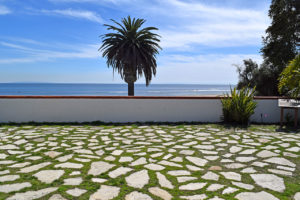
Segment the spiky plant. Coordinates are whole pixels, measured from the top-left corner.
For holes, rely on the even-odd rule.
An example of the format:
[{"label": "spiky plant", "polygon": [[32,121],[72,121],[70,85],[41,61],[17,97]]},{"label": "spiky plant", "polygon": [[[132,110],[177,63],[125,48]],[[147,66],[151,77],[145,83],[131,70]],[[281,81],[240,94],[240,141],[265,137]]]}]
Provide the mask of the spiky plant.
[{"label": "spiky plant", "polygon": [[252,114],[253,116],[254,112],[254,111],[258,103],[253,100],[254,96],[255,88],[254,89],[250,89],[250,88],[245,87],[240,90],[235,89],[237,88],[231,89],[231,90],[230,94],[227,93],[224,98],[221,99],[223,114],[222,118],[224,122],[235,123],[241,124],[243,125],[247,125]]},{"label": "spiky plant", "polygon": [[129,15],[127,18],[122,18],[121,23],[114,20],[110,20],[116,24],[116,26],[105,24],[107,30],[111,30],[114,32],[102,35],[103,43],[99,50],[103,51],[103,57],[107,58],[107,63],[108,67],[112,67],[114,71],[116,71],[120,74],[122,79],[128,84],[128,96],[134,96],[134,83],[139,77],[144,76],[146,81],[146,86],[148,86],[151,80],[153,75],[155,76],[157,67],[156,56],[161,48],[158,43],[160,42],[159,35],[152,32],[159,29],[152,27],[141,28],[146,21],[147,20],[136,18],[132,19]]}]

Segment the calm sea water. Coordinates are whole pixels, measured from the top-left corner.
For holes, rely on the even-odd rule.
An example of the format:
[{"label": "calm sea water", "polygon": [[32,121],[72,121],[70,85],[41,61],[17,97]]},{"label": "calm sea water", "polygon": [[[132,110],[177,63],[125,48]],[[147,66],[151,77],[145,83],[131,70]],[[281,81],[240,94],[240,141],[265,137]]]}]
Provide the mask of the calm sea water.
[{"label": "calm sea water", "polygon": [[[0,95],[50,95],[73,96],[78,96],[83,95],[90,96],[127,96],[127,84],[71,84],[37,83],[0,83]],[[216,95],[223,94],[231,90],[229,85],[212,85],[190,84],[152,84],[147,87],[143,84],[135,84],[135,95],[138,96],[188,96],[211,95]]]}]

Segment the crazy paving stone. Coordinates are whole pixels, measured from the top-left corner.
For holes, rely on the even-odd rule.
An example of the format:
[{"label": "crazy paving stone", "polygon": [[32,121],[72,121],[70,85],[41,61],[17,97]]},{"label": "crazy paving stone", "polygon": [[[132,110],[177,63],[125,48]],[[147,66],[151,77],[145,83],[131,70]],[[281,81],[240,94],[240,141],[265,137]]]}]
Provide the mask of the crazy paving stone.
[{"label": "crazy paving stone", "polygon": [[290,161],[284,158],[278,157],[274,157],[270,158],[266,160],[263,161],[267,162],[272,163],[279,165],[284,165],[292,167],[295,167],[296,165]]},{"label": "crazy paving stone", "polygon": [[162,166],[157,164],[146,164],[148,165],[144,165],[144,167],[150,170],[156,171],[160,171],[166,168]]},{"label": "crazy paving stone", "polygon": [[137,172],[136,172],[132,174],[125,178],[126,181],[129,186],[136,188],[140,188],[140,189],[144,187],[147,183],[148,185],[149,180],[148,171],[146,170],[142,170]]},{"label": "crazy paving stone", "polygon": [[59,194],[54,194],[56,195],[52,195],[48,200],[68,200],[66,199]]},{"label": "crazy paving stone", "polygon": [[159,197],[164,200],[170,200],[172,199],[172,195],[168,192],[167,191],[157,187],[151,187],[150,189],[149,187],[149,192],[154,195]]},{"label": "crazy paving stone", "polygon": [[36,171],[47,166],[51,164],[51,162],[46,162],[42,163],[34,165],[24,168],[20,169],[20,171],[18,172],[23,173],[27,173],[31,172]]},{"label": "crazy paving stone", "polygon": [[208,172],[200,178],[207,180],[211,180],[218,181],[219,177],[220,176],[212,172]]},{"label": "crazy paving stone", "polygon": [[174,187],[170,181],[162,174],[158,172],[156,172],[157,178],[161,187],[164,187],[169,189],[173,189]]},{"label": "crazy paving stone", "polygon": [[6,175],[4,176],[0,176],[0,182],[14,181],[20,178],[20,176],[18,175]]},{"label": "crazy paving stone", "polygon": [[72,178],[64,179],[64,185],[80,185],[82,182],[83,181],[81,177],[76,177],[78,178]]},{"label": "crazy paving stone", "polygon": [[76,189],[71,189],[66,191],[66,193],[67,193],[72,196],[77,197],[78,197],[87,192],[88,191],[84,189],[74,188]]},{"label": "crazy paving stone", "polygon": [[186,159],[198,166],[202,167],[206,165],[205,164],[208,162],[207,160],[196,157],[187,156]]},{"label": "crazy paving stone", "polygon": [[88,174],[90,174],[96,176],[106,172],[115,166],[114,164],[110,164],[106,162],[100,161],[98,162],[93,162],[91,165],[91,167],[89,171],[88,170]]},{"label": "crazy paving stone", "polygon": [[58,168],[66,168],[75,169],[79,169],[83,167],[83,165],[81,164],[75,163],[68,162],[64,163],[58,164],[53,167]]},{"label": "crazy paving stone", "polygon": [[40,181],[44,183],[45,183],[49,184],[58,179],[64,174],[64,170],[42,170],[44,171],[39,171],[39,172],[33,175],[34,176]]},{"label": "crazy paving stone", "polygon": [[222,175],[227,179],[232,180],[241,181],[241,175],[237,173],[233,172],[221,172]]},{"label": "crazy paving stone", "polygon": [[236,199],[241,200],[280,200],[274,196],[273,195],[263,191],[261,192],[256,192],[258,193],[250,192],[244,192],[239,194],[235,196]]},{"label": "crazy paving stone", "polygon": [[101,184],[100,189],[96,190],[98,191],[96,192],[90,196],[89,200],[110,200],[118,196],[119,192],[120,192],[120,188],[119,187],[111,186],[102,185]]},{"label": "crazy paving stone", "polygon": [[207,198],[208,197],[204,194],[200,194],[202,195],[198,195],[186,196],[180,196],[181,199],[190,200],[203,200]]},{"label": "crazy paving stone", "polygon": [[109,173],[108,175],[110,176],[108,177],[115,178],[122,175],[126,174],[131,171],[133,170],[130,168],[125,167],[121,167],[119,168],[118,168],[110,172]]},{"label": "crazy paving stone", "polygon": [[206,186],[207,183],[190,183],[188,184],[179,186],[179,189],[182,190],[198,190]]},{"label": "crazy paving stone", "polygon": [[272,174],[250,174],[251,178],[255,181],[256,184],[264,188],[266,188],[275,191],[279,192],[283,192],[285,190],[285,186],[283,178],[277,176]]},{"label": "crazy paving stone", "polygon": [[27,187],[31,187],[32,186],[31,183],[25,182],[21,183],[16,183],[10,184],[0,185],[0,192],[7,193],[8,193],[21,190],[22,189]]},{"label": "crazy paving stone", "polygon": [[38,199],[51,193],[57,190],[59,188],[55,187],[51,187],[47,188],[35,191],[29,191],[22,193],[17,193],[14,195],[6,199],[9,200],[29,200]]},{"label": "crazy paving stone", "polygon": [[216,191],[221,189],[225,187],[224,185],[218,184],[212,184],[205,190],[210,191]]}]

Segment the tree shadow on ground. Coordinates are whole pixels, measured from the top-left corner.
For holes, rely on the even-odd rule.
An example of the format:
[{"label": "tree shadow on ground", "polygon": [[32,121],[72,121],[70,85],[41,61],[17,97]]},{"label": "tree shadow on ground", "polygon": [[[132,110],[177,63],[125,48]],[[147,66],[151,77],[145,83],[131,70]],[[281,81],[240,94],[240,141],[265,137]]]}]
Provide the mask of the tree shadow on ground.
[{"label": "tree shadow on ground", "polygon": [[253,123],[245,125],[243,125],[235,123],[227,123],[221,122],[217,123],[205,122],[150,122],[137,122],[121,123],[105,122],[99,121],[95,121],[93,122],[36,122],[16,123],[12,122],[6,123],[0,123],[0,127],[3,126],[25,126],[27,125],[36,126],[82,126],[86,125],[93,126],[126,126],[130,125],[141,126],[162,125],[174,126],[191,125],[215,125],[222,126],[226,129],[241,130],[248,130],[254,128],[256,127],[254,126],[276,126],[273,131],[280,132],[295,133],[300,134],[300,127],[295,128],[291,125],[288,124],[282,127],[279,126],[279,124]]},{"label": "tree shadow on ground", "polygon": [[286,126],[280,127],[280,125],[278,129],[276,129],[276,132],[282,132],[293,133],[300,134],[300,129],[299,125],[298,127],[288,126]]}]

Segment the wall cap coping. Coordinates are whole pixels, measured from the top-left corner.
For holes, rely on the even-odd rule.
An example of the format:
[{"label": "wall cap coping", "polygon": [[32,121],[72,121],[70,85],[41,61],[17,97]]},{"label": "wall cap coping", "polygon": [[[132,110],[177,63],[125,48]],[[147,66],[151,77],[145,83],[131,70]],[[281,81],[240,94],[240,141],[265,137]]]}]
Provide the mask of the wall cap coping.
[{"label": "wall cap coping", "polygon": [[[221,99],[225,97],[221,95],[215,95],[195,96],[35,96],[29,95],[25,96],[15,95],[0,95],[0,99],[164,99],[185,100],[200,99],[198,100],[205,99]],[[276,96],[255,96],[254,99],[257,100],[272,100],[285,99],[288,97]]]}]

